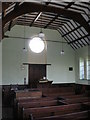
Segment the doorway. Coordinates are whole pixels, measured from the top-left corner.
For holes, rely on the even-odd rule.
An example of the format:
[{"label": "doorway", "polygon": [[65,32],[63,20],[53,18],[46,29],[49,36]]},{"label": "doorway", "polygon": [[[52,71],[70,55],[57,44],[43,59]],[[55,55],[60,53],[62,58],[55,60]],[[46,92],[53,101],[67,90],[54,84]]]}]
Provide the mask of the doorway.
[{"label": "doorway", "polygon": [[46,64],[29,64],[28,69],[28,80],[30,88],[37,88],[37,84],[39,83],[40,82],[38,81],[44,77],[46,77]]}]

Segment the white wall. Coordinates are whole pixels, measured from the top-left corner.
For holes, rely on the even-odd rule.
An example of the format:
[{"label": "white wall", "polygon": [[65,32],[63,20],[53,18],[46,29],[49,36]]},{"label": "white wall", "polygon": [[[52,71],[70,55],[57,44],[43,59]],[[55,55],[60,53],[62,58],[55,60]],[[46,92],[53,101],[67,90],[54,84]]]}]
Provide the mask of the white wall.
[{"label": "white wall", "polygon": [[75,77],[76,83],[80,84],[84,84],[89,85],[90,84],[90,80],[80,80],[79,77],[79,58],[83,58],[86,59],[89,55],[90,57],[90,51],[89,53],[90,49],[90,46],[86,46],[82,48],[81,48],[76,51],[75,60],[75,68],[76,74],[75,72],[76,79]]},{"label": "white wall", "polygon": [[[55,43],[49,43],[48,48],[48,52],[46,53],[48,53],[47,57],[48,63],[50,63],[53,65],[49,66],[48,67],[48,78],[54,81],[54,83],[71,83],[75,82],[75,65],[74,67],[75,60],[74,62],[75,58],[74,51],[73,52],[72,48],[67,45],[64,45],[64,48],[65,54],[63,55],[60,54],[61,48],[61,44]],[[73,67],[73,71],[69,71],[69,67]]]},{"label": "white wall", "polygon": [[[24,77],[26,77],[27,79],[27,84],[28,82],[28,81],[27,72],[28,74],[27,67],[25,67],[25,70],[21,70],[21,65],[23,62],[30,63],[50,63],[51,65],[52,66],[48,66],[47,71],[47,76],[49,80],[53,80],[55,84],[56,83],[61,83],[65,82],[65,83],[69,82],[70,83],[75,82],[75,66],[74,66],[75,61],[74,56],[75,58],[74,52],[71,47],[67,46],[69,45],[64,45],[65,55],[63,56],[60,55],[61,45],[60,43],[51,42],[47,42],[47,53],[46,50],[39,54],[34,54],[28,47],[28,41],[30,40],[26,40],[25,44],[28,51],[25,53],[23,53],[22,49],[24,46],[24,40],[20,39],[8,38],[10,39],[5,38],[3,41],[3,84],[23,84],[24,82]],[[42,31],[45,33],[46,39],[51,40],[62,41],[62,39],[60,35],[57,31],[53,30],[46,30],[46,29]],[[24,27],[20,26],[15,26],[10,30],[12,31],[5,33],[11,36],[19,36],[24,37]],[[34,35],[39,33],[40,32],[40,28],[36,28],[26,27],[25,30],[25,37],[31,37]],[[69,67],[73,67],[73,71],[71,72],[69,71]]]}]

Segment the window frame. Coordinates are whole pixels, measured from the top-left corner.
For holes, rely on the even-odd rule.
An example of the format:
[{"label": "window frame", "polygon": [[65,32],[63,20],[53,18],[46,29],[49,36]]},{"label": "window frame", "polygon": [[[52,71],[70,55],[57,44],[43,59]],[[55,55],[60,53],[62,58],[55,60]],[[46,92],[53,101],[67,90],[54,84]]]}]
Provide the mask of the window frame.
[{"label": "window frame", "polygon": [[[89,62],[89,71],[90,71],[90,59],[88,58],[79,58],[79,78],[81,80],[90,80],[90,72],[89,73],[88,70],[88,60]],[[82,69],[81,67],[83,67],[83,73],[82,78],[81,75],[82,74],[80,69]],[[81,63],[82,62],[83,62],[83,66],[80,65]],[[88,76],[89,74],[89,78]]]}]

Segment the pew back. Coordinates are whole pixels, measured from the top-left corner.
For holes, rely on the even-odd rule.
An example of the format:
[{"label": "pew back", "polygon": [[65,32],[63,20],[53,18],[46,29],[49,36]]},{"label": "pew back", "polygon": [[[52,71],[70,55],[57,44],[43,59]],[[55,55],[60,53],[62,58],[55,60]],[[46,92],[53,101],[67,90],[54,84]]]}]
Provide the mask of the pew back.
[{"label": "pew back", "polygon": [[49,101],[50,100],[46,101],[42,102],[44,101],[31,102],[28,102],[28,105],[25,101],[25,103],[21,103],[20,102],[19,107],[24,107],[25,109],[28,108],[43,107],[48,106],[53,106],[58,105],[58,101],[57,100],[53,100]]},{"label": "pew back", "polygon": [[88,114],[90,111],[80,111],[82,112],[77,112],[63,115],[51,116],[49,117],[37,118],[34,120],[78,120],[83,119],[87,120],[88,116]]},{"label": "pew back", "polygon": [[81,104],[70,104],[70,105],[56,106],[43,107],[37,108],[31,108],[23,109],[23,114],[22,112],[23,118],[24,119],[28,119],[30,114],[32,114],[34,119],[37,118],[45,117],[57,115],[61,115],[69,113],[72,113],[76,111],[77,109],[77,113],[79,111],[81,111]]},{"label": "pew back", "polygon": [[29,97],[25,97],[23,98],[19,98],[15,100],[19,103],[24,102],[30,102],[41,101],[54,100],[57,98],[53,97],[45,97],[35,98]]},{"label": "pew back", "polygon": [[15,97],[18,98],[31,97],[39,98],[42,97],[42,91],[34,90],[17,90],[19,91],[15,91]]},{"label": "pew back", "polygon": [[81,98],[69,99],[64,100],[60,100],[59,102],[69,104],[79,103],[88,102],[89,100],[89,98],[87,97],[83,97]]}]

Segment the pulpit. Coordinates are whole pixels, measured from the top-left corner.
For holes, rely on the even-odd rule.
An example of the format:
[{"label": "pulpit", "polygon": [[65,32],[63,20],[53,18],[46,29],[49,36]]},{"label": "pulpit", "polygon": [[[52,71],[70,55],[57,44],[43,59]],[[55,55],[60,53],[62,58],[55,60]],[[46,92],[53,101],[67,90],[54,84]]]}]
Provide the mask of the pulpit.
[{"label": "pulpit", "polygon": [[38,84],[37,83],[37,88],[47,88],[51,87],[53,81],[44,80],[40,80]]}]

